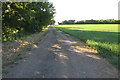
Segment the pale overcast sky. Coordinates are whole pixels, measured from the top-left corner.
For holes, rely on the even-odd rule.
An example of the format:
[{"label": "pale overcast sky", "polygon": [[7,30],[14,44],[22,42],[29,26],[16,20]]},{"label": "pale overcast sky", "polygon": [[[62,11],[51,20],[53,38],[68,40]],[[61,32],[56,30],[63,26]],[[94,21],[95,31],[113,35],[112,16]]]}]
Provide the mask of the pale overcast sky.
[{"label": "pale overcast sky", "polygon": [[60,21],[72,19],[76,20],[80,21],[78,20],[95,19],[118,19],[118,3],[120,0],[48,0],[49,2],[53,2],[54,7],[55,6],[56,11],[55,20],[58,22],[62,22]]}]

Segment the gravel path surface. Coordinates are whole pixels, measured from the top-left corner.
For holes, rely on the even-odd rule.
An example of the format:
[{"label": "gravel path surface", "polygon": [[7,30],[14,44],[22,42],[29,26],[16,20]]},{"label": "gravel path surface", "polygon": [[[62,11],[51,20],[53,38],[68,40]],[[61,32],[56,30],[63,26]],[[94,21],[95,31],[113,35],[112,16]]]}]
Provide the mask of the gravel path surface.
[{"label": "gravel path surface", "polygon": [[29,54],[31,54],[26,58],[18,62],[20,63],[16,65],[12,68],[7,68],[6,71],[8,71],[8,74],[3,75],[3,78],[117,78],[118,76],[118,70],[109,63],[103,58],[96,54],[94,50],[91,49],[86,47],[85,45],[78,41],[65,35],[60,32],[59,32],[54,28],[51,26],[50,25],[49,32],[39,44],[38,48],[34,48]]}]

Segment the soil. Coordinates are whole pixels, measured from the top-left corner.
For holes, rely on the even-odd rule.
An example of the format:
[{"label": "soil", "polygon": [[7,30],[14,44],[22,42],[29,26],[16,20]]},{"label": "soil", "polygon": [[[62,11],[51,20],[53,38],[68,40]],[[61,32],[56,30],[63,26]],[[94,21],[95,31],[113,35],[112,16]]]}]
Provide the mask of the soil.
[{"label": "soil", "polygon": [[62,33],[56,30],[54,27],[51,26],[50,25],[48,34],[39,42],[39,46],[38,46],[30,51],[29,56],[19,61],[18,65],[17,63],[13,68],[8,68],[4,69],[9,72],[8,73],[3,75],[3,78],[118,78],[118,70],[105,59],[98,55],[95,50],[89,48],[81,42],[70,37],[69,37]]}]

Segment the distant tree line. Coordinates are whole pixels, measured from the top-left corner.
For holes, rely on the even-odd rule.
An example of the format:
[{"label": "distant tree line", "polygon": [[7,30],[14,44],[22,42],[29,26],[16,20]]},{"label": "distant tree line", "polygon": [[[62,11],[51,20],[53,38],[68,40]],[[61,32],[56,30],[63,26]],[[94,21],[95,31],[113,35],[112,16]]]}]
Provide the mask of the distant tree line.
[{"label": "distant tree line", "polygon": [[55,12],[55,10],[53,4],[52,4],[48,2],[2,2],[2,40],[5,41],[17,39],[15,38],[18,37],[28,34],[32,34],[33,33],[43,31],[41,30],[47,26],[47,25],[52,24],[53,24],[54,20],[53,19]]},{"label": "distant tree line", "polygon": [[65,20],[60,23],[59,21],[58,24],[120,24],[120,20],[109,19],[103,20],[96,20],[90,19],[92,20],[83,20],[79,21],[71,20]]}]

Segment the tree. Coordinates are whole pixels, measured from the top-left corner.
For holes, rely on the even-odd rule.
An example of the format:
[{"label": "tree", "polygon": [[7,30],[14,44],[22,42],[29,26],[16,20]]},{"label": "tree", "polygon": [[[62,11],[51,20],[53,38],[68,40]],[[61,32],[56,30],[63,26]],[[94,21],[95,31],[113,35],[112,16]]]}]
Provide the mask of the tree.
[{"label": "tree", "polygon": [[32,33],[39,32],[46,26],[50,24],[53,20],[54,14],[55,14],[55,10],[53,6],[54,5],[48,2],[3,2],[2,7],[2,18],[3,16],[2,21],[2,27],[3,33],[2,31],[3,37],[4,42],[6,40],[11,40],[15,39],[16,36],[15,35],[22,33]]}]

